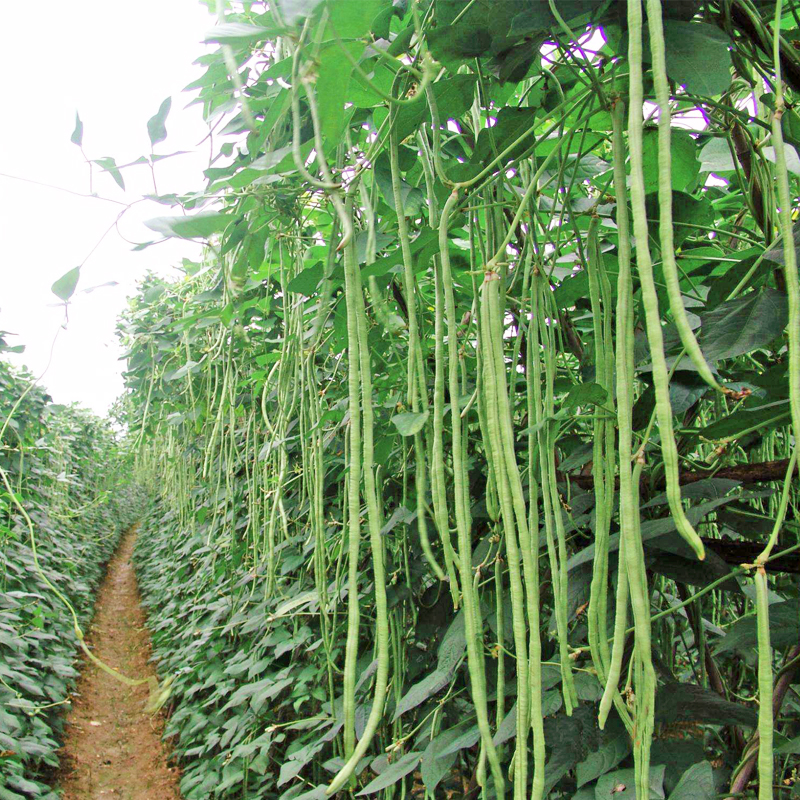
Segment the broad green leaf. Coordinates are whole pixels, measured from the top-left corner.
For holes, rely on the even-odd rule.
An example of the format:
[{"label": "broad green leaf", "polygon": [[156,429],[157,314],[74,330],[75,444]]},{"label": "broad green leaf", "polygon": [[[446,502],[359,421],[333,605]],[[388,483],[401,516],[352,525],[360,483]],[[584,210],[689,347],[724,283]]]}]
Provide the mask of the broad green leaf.
[{"label": "broad green leaf", "polygon": [[653,741],[651,751],[651,764],[665,765],[664,789],[667,794],[676,787],[684,773],[692,766],[703,761],[705,757],[702,739],[690,738],[679,739],[671,738],[657,738]]},{"label": "broad green leaf", "polygon": [[68,271],[52,284],[51,291],[64,302],[68,301],[74,293],[80,277],[80,265]]},{"label": "broad green leaf", "polygon": [[166,237],[189,239],[199,238],[206,239],[215,234],[223,231],[234,218],[230,215],[222,212],[203,212],[190,216],[158,217],[145,222],[146,226]]},{"label": "broad green leaf", "polygon": [[199,363],[194,361],[189,360],[183,365],[177,369],[171,372],[165,373],[163,379],[165,381],[179,380],[185,377],[191,372],[195,372],[197,367],[199,366]]},{"label": "broad green leaf", "polygon": [[[788,600],[771,604],[769,610],[769,624],[772,648],[782,648],[795,643],[800,634],[800,600]],[[727,629],[727,633],[715,647],[715,653],[735,651],[743,655],[749,655],[749,651],[754,650],[757,646],[756,618],[752,615],[737,620]]]},{"label": "broad green leaf", "polygon": [[608,393],[603,387],[596,383],[581,383],[572,387],[563,402],[562,407],[566,409],[576,408],[585,405],[601,405],[607,401],[608,397]]},{"label": "broad green leaf", "polygon": [[404,713],[416,707],[450,683],[453,673],[463,656],[466,646],[464,614],[462,610],[455,617],[449,626],[439,646],[436,669],[422,680],[414,684],[398,703],[394,716],[395,720]]},{"label": "broad green leaf", "polygon": [[[674,520],[671,516],[662,518],[645,520],[641,523],[641,538],[643,542],[663,536],[676,530]],[[686,514],[691,523],[695,525],[713,510],[734,500],[734,497],[723,497],[697,504],[688,509]],[[570,557],[567,563],[567,570],[572,570],[594,559],[594,543]],[[615,552],[619,547],[619,534],[612,534],[609,538],[609,552]]]},{"label": "broad green leaf", "polygon": [[781,119],[781,125],[785,140],[796,146],[800,143],[800,115],[796,110],[786,108]]},{"label": "broad green leaf", "polygon": [[313,294],[324,274],[324,264],[318,263],[304,269],[291,280],[287,285],[287,291],[298,293],[308,296]]},{"label": "broad green leaf", "polygon": [[323,0],[276,0],[279,9],[282,17],[286,24],[293,26],[313,13],[315,9]]},{"label": "broad green leaf", "polygon": [[603,732],[600,747],[588,755],[582,762],[578,763],[576,770],[577,786],[581,787],[613,769],[631,752],[632,747],[630,737],[617,718],[611,719]]},{"label": "broad green leaf", "polygon": [[327,784],[323,784],[309,791],[293,796],[293,800],[327,800],[328,796],[327,793]]},{"label": "broad green leaf", "polygon": [[463,749],[469,748],[475,745],[480,740],[480,733],[477,724],[473,724],[472,726],[467,728],[457,737],[441,750],[441,757],[452,753],[456,753]]},{"label": "broad green leaf", "polygon": [[[475,76],[469,75],[454,75],[445,80],[441,80],[434,83],[431,89],[435,99],[441,125],[444,126],[449,118],[461,116],[471,104],[476,80]],[[426,103],[420,101],[399,107],[396,113],[395,122],[398,140],[402,141],[412,134],[423,122],[431,121],[430,111]]]},{"label": "broad green leaf", "polygon": [[[336,42],[331,42],[321,48],[318,58],[318,75],[315,87],[322,135],[326,143],[326,149],[339,147],[344,126],[345,107],[353,69],[352,65]],[[347,42],[341,46],[347,49],[356,60],[364,49],[363,42]]]},{"label": "broad green leaf", "polygon": [[[768,257],[763,257],[763,248],[753,247],[738,253],[741,257],[740,263],[733,264],[721,275],[715,275],[712,282],[706,298],[706,304],[707,310],[715,308],[726,301],[729,296],[739,285],[747,277],[747,282],[743,285],[743,290],[761,287],[776,267],[777,262]],[[760,262],[750,274],[752,269],[759,258]]]},{"label": "broad green leaf", "polygon": [[264,27],[247,23],[224,23],[213,28],[204,39],[204,43],[218,43],[227,44],[248,43],[265,40],[280,34],[280,29]]},{"label": "broad green leaf", "polygon": [[669,800],[713,800],[717,796],[712,767],[709,762],[703,761],[692,766],[682,776],[678,784],[669,795]]},{"label": "broad green leaf", "polygon": [[702,149],[699,154],[701,165],[701,170],[705,172],[724,173],[734,171],[736,167],[731,147],[726,139],[722,137],[715,137],[710,140]]},{"label": "broad green leaf", "polygon": [[715,692],[692,684],[672,682],[659,688],[656,701],[656,723],[684,723],[721,725],[738,724],[752,729],[757,723],[757,715],[754,709],[726,700]]},{"label": "broad green leaf", "polygon": [[[689,192],[694,191],[701,166],[698,160],[696,141],[687,131],[673,130],[671,137],[671,169],[672,187],[674,191]],[[657,192],[660,182],[658,164],[658,130],[650,129],[645,132],[643,139],[643,148],[645,187],[647,193]]]},{"label": "broad green leaf", "polygon": [[[615,800],[637,800],[635,788],[635,774],[633,769],[626,769],[604,774],[599,778],[595,787],[595,800],[607,800],[611,798]],[[649,800],[663,800],[665,796],[663,785],[665,768],[663,765],[650,765]]]},{"label": "broad green leaf", "polygon": [[[383,96],[377,92],[357,73],[353,72],[350,82],[347,101],[360,108],[373,108],[386,103]],[[373,73],[369,75],[370,83],[379,89],[385,94],[390,94],[395,75],[382,64],[376,64]]]},{"label": "broad green leaf", "polygon": [[[424,227],[417,237],[411,243],[411,253],[413,257],[413,267],[415,272],[427,269],[432,256],[439,251],[437,232],[428,227]],[[362,270],[362,278],[385,276],[392,268],[403,264],[402,251],[399,247],[387,255],[379,258],[372,264],[365,266]]]},{"label": "broad green leaf", "polygon": [[459,611],[449,626],[439,646],[437,657],[440,670],[452,669],[461,658],[466,648],[465,619],[463,611]]},{"label": "broad green leaf", "polygon": [[318,594],[315,589],[310,591],[302,592],[294,597],[288,599],[280,604],[276,609],[273,616],[277,618],[285,615],[289,612],[304,605],[318,601]]},{"label": "broad green leaf", "polygon": [[[796,148],[787,144],[785,147],[785,152],[786,164],[788,171],[796,175],[800,175],[800,157]],[[766,159],[774,163],[776,159],[774,147],[764,147],[761,151]]]},{"label": "broad green leaf", "polygon": [[125,184],[121,173],[113,157],[104,157],[95,160],[95,163],[99,165],[103,170],[109,173],[120,188],[124,190],[125,188]]},{"label": "broad green leaf", "polygon": [[[363,231],[356,234],[354,244],[356,252],[356,256],[358,264],[365,264],[367,260],[367,250],[369,237],[368,232]],[[375,236],[375,248],[377,253],[384,251],[388,245],[396,243],[396,239],[392,236],[382,232],[377,232]],[[364,275],[364,271],[362,271],[362,276]]]},{"label": "broad green leaf", "polygon": [[[548,3],[533,3],[526,4],[527,8],[513,19],[512,26],[518,26],[528,35],[531,30],[552,28],[556,31],[560,31],[559,24]],[[589,16],[598,8],[602,7],[602,0],[555,0],[554,5],[560,16],[567,22],[578,17]]]},{"label": "broad green leaf", "polygon": [[[516,701],[498,726],[492,741],[497,746],[516,736],[516,728],[517,720],[516,716],[517,705]],[[558,713],[563,706],[563,696],[560,688],[546,688],[542,693],[542,717],[548,717]],[[559,673],[557,683],[562,679]],[[543,689],[547,682],[543,681]]]},{"label": "broad green leaf", "polygon": [[166,119],[171,107],[171,97],[167,97],[162,103],[155,115],[148,120],[147,127],[151,147],[167,138],[167,134],[165,123]]},{"label": "broad green leaf", "polygon": [[[646,551],[654,556],[651,569],[658,574],[680,583],[690,584],[698,588],[704,587],[712,582],[731,575],[731,567],[716,553],[708,546],[703,562],[698,561],[694,552],[688,544],[678,533],[674,533],[655,539]],[[734,577],[718,586],[718,591],[741,593],[741,587]],[[658,553],[653,554],[651,548],[658,548]]]},{"label": "broad green leaf", "polygon": [[[532,134],[536,118],[539,113],[538,109],[528,108],[504,107],[498,112],[496,124],[480,131],[472,161],[477,164],[483,165],[510,148],[511,148],[501,163],[505,163],[509,159],[517,157],[532,145],[534,138]],[[518,142],[515,147],[510,147]]]},{"label": "broad green leaf", "polygon": [[699,431],[700,435],[707,440],[716,441],[736,436],[748,430],[757,429],[761,433],[780,424],[789,417],[788,401],[777,401],[777,402],[750,407],[746,405],[732,414],[715,421]]},{"label": "broad green leaf", "polygon": [[574,678],[576,692],[578,699],[590,702],[597,702],[601,699],[604,689],[603,684],[600,683],[596,675],[582,672],[578,672]]},{"label": "broad green leaf", "polygon": [[292,759],[282,762],[280,769],[277,784],[279,787],[296,777],[305,765],[304,761]]},{"label": "broad green leaf", "polygon": [[678,417],[683,414],[710,391],[709,385],[695,373],[684,371],[677,371],[670,382],[669,387],[669,396],[673,414]]},{"label": "broad green leaf", "polygon": [[468,111],[474,100],[475,88],[477,81],[477,76],[468,74],[456,74],[434,84],[433,89],[440,121],[443,125],[447,119],[460,117]]},{"label": "broad green leaf", "polygon": [[[674,191],[672,202],[675,247],[681,247],[686,239],[697,234],[697,226],[706,225],[710,227],[714,220],[714,213],[710,202],[704,197],[697,198],[685,192]],[[647,215],[654,235],[656,235],[657,225],[660,218],[660,210],[657,192],[652,192],[646,196]]]},{"label": "broad green leaf", "polygon": [[359,0],[359,2],[352,2],[352,0],[328,0],[329,20],[340,39],[351,39],[362,38],[368,34],[375,19],[381,9],[381,0]]},{"label": "broad green leaf", "polygon": [[[767,251],[765,258],[781,265],[785,265],[785,255],[783,242],[781,241],[774,247]],[[800,262],[800,224],[796,223],[793,229],[793,238],[796,256]]]},{"label": "broad green leaf", "polygon": [[400,414],[394,415],[391,419],[400,434],[404,436],[412,436],[421,430],[424,426],[429,416],[429,412],[405,412]]},{"label": "broad green leaf", "polygon": [[292,146],[288,145],[275,150],[267,152],[255,159],[250,163],[250,167],[254,169],[261,170],[272,171],[289,157],[292,157]]},{"label": "broad green leaf", "polygon": [[393,720],[397,719],[403,714],[416,707],[441,690],[451,682],[453,669],[443,670],[437,669],[420,681],[414,684],[403,696],[397,704]]},{"label": "broad green leaf", "polygon": [[83,124],[79,116],[78,112],[76,112],[75,119],[75,125],[72,135],[71,133],[70,141],[80,147],[82,146],[83,130]]},{"label": "broad green leaf", "polygon": [[727,90],[731,82],[731,61],[729,52],[730,38],[721,30],[712,24],[692,22],[672,19],[664,19],[664,33],[667,73],[671,79],[685,86],[690,93],[712,96],[718,95]]},{"label": "broad green leaf", "polygon": [[442,756],[442,752],[446,749],[464,733],[466,727],[470,725],[471,721],[465,721],[439,734],[429,743],[421,758],[420,771],[422,781],[428,791],[432,794],[444,776],[448,774],[457,757],[457,753],[452,751]]},{"label": "broad green leaf", "polygon": [[699,341],[704,354],[709,362],[736,357],[767,345],[782,333],[788,322],[788,301],[787,296],[767,286],[761,290],[721,304],[701,316],[701,335]]},{"label": "broad green leaf", "polygon": [[591,705],[583,704],[574,709],[572,715],[568,716],[563,712],[544,720],[545,740],[551,753],[545,767],[545,797],[560,779],[599,746],[600,739],[596,711]]},{"label": "broad green leaf", "polygon": [[[462,62],[489,53],[495,40],[498,52],[507,48],[512,31],[515,39],[532,34],[520,11],[527,8],[527,13],[535,15],[544,4],[538,3],[493,2],[493,0],[478,0],[467,5],[461,0],[439,0],[436,5],[437,26],[428,33],[428,42],[434,58],[447,66],[454,72]],[[546,26],[534,25],[537,29]]]},{"label": "broad green leaf", "polygon": [[[387,204],[391,209],[397,213],[394,196],[391,171],[387,153],[382,153],[376,161],[374,169],[375,180]],[[419,214],[425,200],[423,193],[419,188],[412,186],[401,178],[400,183],[400,192],[402,200],[404,215],[413,217]]]},{"label": "broad green leaf", "polygon": [[800,754],[800,736],[799,736],[787,741],[775,748],[775,753],[784,754]]},{"label": "broad green leaf", "polygon": [[418,765],[423,754],[420,752],[413,751],[401,757],[365,787],[356,794],[360,796],[372,794],[392,785],[413,771]]}]

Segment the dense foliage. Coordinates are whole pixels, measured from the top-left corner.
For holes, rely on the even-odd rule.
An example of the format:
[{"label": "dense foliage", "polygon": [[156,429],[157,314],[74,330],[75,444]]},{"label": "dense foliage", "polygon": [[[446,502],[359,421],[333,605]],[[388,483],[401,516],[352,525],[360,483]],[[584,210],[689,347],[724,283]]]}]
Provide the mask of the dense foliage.
[{"label": "dense foliage", "polygon": [[[165,198],[183,212],[149,223],[163,236],[208,240],[204,263],[184,262],[181,280],[147,279],[120,328],[129,351],[125,405],[142,477],[157,498],[139,539],[138,562],[163,674],[174,677],[169,734],[183,766],[185,797],[324,798],[326,791],[395,797],[691,797],[796,791],[798,622],[796,444],[800,423],[800,294],[792,236],[800,123],[792,104],[800,91],[800,7],[789,0],[646,1],[632,0],[394,0],[277,0],[232,4],[208,39],[220,48],[199,58],[205,73],[192,84],[214,131],[204,190]],[[153,122],[152,141],[162,138],[163,114]]]},{"label": "dense foliage", "polygon": [[[0,799],[15,800],[32,797],[56,799],[59,795],[49,787],[56,767],[66,705],[77,675],[76,662],[78,647],[72,613],[53,592],[53,586],[72,604],[82,627],[90,617],[94,593],[121,532],[134,521],[141,505],[119,471],[118,440],[107,423],[78,408],[54,405],[41,387],[32,387],[32,377],[0,362]],[[33,542],[26,514],[33,528]]]}]

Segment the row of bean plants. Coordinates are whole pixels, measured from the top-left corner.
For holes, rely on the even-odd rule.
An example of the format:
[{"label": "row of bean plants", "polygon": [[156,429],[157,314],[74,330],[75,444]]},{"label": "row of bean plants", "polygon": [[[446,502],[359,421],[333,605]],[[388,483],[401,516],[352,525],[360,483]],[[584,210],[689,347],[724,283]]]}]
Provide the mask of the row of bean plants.
[{"label": "row of bean plants", "polygon": [[[0,359],[0,799],[58,798],[51,786],[58,766],[64,717],[78,673],[79,645],[75,627],[85,628],[91,617],[94,593],[122,532],[136,520],[141,508],[141,496],[127,479],[118,438],[110,424],[79,408],[54,404],[45,390],[35,384],[32,376]],[[12,349],[0,335],[0,352]]]},{"label": "row of bean plants", "polygon": [[210,124],[210,157],[202,189],[159,199],[180,209],[149,224],[162,237],[207,241],[201,261],[184,260],[180,279],[147,278],[119,326],[128,356],[124,405],[141,480],[153,497],[137,556],[161,671],[173,681],[168,735],[183,766],[185,798],[323,798],[327,796],[575,798],[781,796],[797,790],[799,620],[796,443],[800,425],[800,292],[793,234],[800,146],[800,8],[795,0],[393,0],[275,0],[221,3],[192,92]]}]

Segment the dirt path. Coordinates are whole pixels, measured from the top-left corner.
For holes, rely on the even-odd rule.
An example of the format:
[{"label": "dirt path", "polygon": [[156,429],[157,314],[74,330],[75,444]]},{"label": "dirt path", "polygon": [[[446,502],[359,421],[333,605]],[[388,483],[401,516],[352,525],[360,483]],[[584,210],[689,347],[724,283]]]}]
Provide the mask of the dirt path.
[{"label": "dirt path", "polygon": [[[159,716],[153,717],[143,710],[149,694],[147,684],[129,689],[84,658],[82,672],[68,717],[59,783],[64,791],[63,800],[179,800],[179,770],[167,766],[165,749],[161,741],[163,721]],[[149,663],[150,643],[131,559],[136,535],[134,527],[124,538],[109,564],[108,573],[99,590],[95,616],[87,640],[97,656],[111,666],[132,677],[143,677],[154,674],[153,666]]]}]

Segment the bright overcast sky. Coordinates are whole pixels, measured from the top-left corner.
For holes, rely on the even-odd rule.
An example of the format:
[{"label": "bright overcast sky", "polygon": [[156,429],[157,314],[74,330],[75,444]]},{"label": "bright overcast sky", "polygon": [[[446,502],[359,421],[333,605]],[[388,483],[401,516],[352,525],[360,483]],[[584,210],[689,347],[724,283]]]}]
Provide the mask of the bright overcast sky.
[{"label": "bright overcast sky", "polygon": [[[0,130],[0,329],[15,333],[8,343],[26,345],[26,353],[11,358],[40,375],[47,363],[53,339],[63,319],[63,308],[48,307],[58,301],[49,289],[57,278],[84,260],[123,207],[4,177],[10,175],[85,193],[89,192],[88,169],[78,148],[70,142],[76,110],[84,122],[84,150],[90,159],[113,155],[120,165],[150,152],[146,123],[168,95],[174,100],[167,123],[168,139],[155,147],[159,154],[189,149],[192,153],[158,163],[157,178],[160,193],[202,189],[202,170],[207,166],[208,144],[197,147],[207,132],[199,105],[184,108],[193,97],[180,91],[202,73],[193,61],[207,50],[201,40],[216,21],[198,0],[139,0],[127,3],[85,0],[76,5],[59,0],[40,0],[34,4],[5,2],[0,68],[5,123]],[[78,402],[103,414],[122,389],[120,352],[115,335],[116,320],[136,282],[149,269],[167,276],[182,257],[197,257],[199,250],[193,243],[171,241],[137,253],[113,230],[86,262],[70,311],[69,326],[58,334],[53,361],[42,381],[57,402]],[[110,177],[95,168],[94,192],[126,203],[153,190],[146,166],[124,171],[128,192],[122,192]],[[147,201],[132,208],[120,222],[120,230],[130,241],[148,241],[157,237],[142,224],[144,220],[175,211]],[[114,280],[120,285],[84,294],[82,289]]]}]

